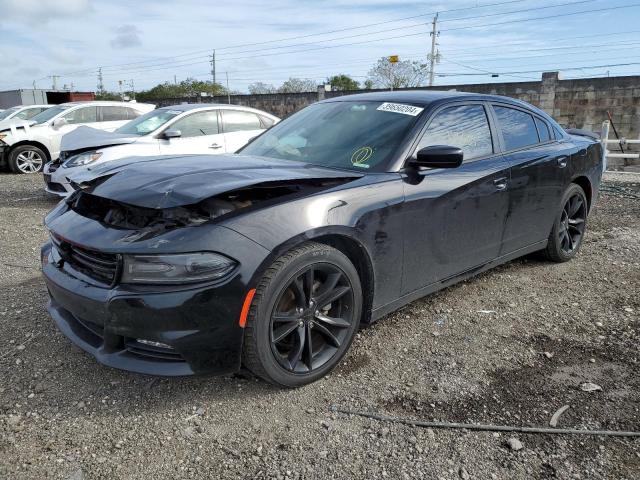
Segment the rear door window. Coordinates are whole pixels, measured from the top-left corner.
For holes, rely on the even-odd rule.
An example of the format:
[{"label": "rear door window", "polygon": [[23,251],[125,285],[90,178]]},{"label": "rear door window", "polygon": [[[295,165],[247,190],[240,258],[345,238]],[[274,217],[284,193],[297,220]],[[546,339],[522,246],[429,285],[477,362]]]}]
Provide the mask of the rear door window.
[{"label": "rear door window", "polygon": [[222,113],[225,133],[235,132],[239,131],[258,130],[263,129],[263,127],[260,119],[255,113],[236,110],[223,110]]},{"label": "rear door window", "polygon": [[128,119],[127,111],[124,107],[114,106],[103,106],[99,108],[102,114],[102,121],[106,122],[111,121],[122,121]]},{"label": "rear door window", "polygon": [[490,127],[485,109],[482,105],[474,104],[448,107],[438,112],[430,122],[428,127],[419,144],[418,149],[436,145],[444,145],[462,148],[464,155],[464,161],[471,160],[490,155],[494,152]]},{"label": "rear door window", "polygon": [[218,134],[219,132],[217,111],[213,110],[210,111],[196,112],[180,119],[168,127],[170,130],[180,130],[182,138]]},{"label": "rear door window", "polygon": [[97,122],[97,106],[88,106],[79,108],[78,108],[64,115],[63,119],[64,118],[67,122],[69,124],[92,123]]},{"label": "rear door window", "polygon": [[551,136],[548,125],[542,120],[536,117],[535,120],[540,140],[540,142],[546,142],[550,140]]},{"label": "rear door window", "polygon": [[505,144],[505,149],[508,151],[521,148],[539,143],[538,133],[536,127],[533,116],[523,111],[512,108],[500,106],[493,106],[501,129]]}]

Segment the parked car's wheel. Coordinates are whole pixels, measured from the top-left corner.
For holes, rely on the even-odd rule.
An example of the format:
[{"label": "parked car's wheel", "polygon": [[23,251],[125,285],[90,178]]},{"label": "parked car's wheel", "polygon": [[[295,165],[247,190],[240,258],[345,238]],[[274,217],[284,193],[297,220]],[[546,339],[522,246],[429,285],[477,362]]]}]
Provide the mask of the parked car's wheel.
[{"label": "parked car's wheel", "polygon": [[562,199],[560,211],[555,220],[554,225],[548,240],[548,244],[544,252],[547,258],[555,262],[565,262],[573,258],[577,253],[582,243],[586,226],[588,210],[588,205],[585,193],[579,185],[575,184],[571,184],[565,192]]},{"label": "parked car's wheel", "polygon": [[265,273],[256,290],[247,319],[243,357],[244,366],[263,379],[280,386],[297,387],[310,383],[324,376],[337,365],[348,349],[358,328],[362,309],[362,294],[360,281],[356,269],[347,257],[339,251],[329,246],[310,242],[292,250],[276,260]]},{"label": "parked car's wheel", "polygon": [[9,165],[13,173],[22,173],[27,174],[40,172],[42,170],[47,158],[44,152],[38,147],[31,145],[23,145],[17,147],[10,152],[9,157]]}]

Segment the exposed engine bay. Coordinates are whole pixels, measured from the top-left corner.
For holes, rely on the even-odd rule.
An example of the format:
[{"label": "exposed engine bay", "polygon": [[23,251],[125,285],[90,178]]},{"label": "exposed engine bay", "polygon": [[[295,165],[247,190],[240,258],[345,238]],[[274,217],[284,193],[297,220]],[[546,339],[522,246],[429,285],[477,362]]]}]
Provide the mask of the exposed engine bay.
[{"label": "exposed engine bay", "polygon": [[135,241],[150,238],[172,229],[195,226],[237,214],[241,210],[261,208],[283,201],[289,201],[298,197],[307,196],[350,181],[353,178],[334,178],[330,179],[311,179],[264,183],[228,192],[203,200],[196,204],[160,209],[149,208],[131,205],[104,198],[91,193],[91,188],[80,190],[65,200],[70,209],[83,216],[100,222],[111,227],[137,231],[126,237],[126,241]]}]

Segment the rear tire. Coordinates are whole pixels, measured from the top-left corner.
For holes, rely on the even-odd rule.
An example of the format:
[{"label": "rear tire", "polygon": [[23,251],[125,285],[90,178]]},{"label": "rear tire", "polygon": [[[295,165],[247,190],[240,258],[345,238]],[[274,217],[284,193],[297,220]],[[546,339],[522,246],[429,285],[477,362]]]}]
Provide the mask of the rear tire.
[{"label": "rear tire", "polygon": [[560,209],[554,221],[553,227],[548,239],[548,243],[546,248],[543,252],[546,258],[551,261],[561,263],[571,260],[578,252],[583,240],[587,222],[588,206],[586,196],[582,188],[576,184],[571,184],[564,193],[561,203]]},{"label": "rear tire", "polygon": [[28,174],[41,172],[47,160],[46,154],[39,148],[33,145],[21,145],[10,151],[8,161],[10,169],[13,173]]},{"label": "rear tire", "polygon": [[358,273],[349,259],[339,250],[323,244],[310,242],[297,247],[280,257],[267,269],[256,290],[247,319],[244,338],[243,363],[252,373],[269,382],[284,387],[299,387],[318,380],[332,370],[341,360],[352,342],[360,321],[363,299]]}]

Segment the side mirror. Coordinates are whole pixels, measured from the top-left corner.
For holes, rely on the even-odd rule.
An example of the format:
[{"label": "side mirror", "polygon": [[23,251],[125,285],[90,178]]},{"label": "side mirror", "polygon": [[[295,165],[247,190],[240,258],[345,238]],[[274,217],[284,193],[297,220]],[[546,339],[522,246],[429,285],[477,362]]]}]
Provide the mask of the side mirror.
[{"label": "side mirror", "polygon": [[410,160],[410,164],[420,167],[433,168],[457,168],[463,163],[463,152],[461,148],[443,145],[435,145],[423,148],[416,153],[416,158]]},{"label": "side mirror", "polygon": [[67,122],[65,118],[59,117],[61,118],[57,118],[52,122],[52,126],[54,129],[58,129],[63,126],[67,124]]},{"label": "side mirror", "polygon": [[166,130],[163,134],[163,138],[165,139],[178,138],[182,136],[182,134],[180,130],[172,129],[168,129],[170,130]]}]

